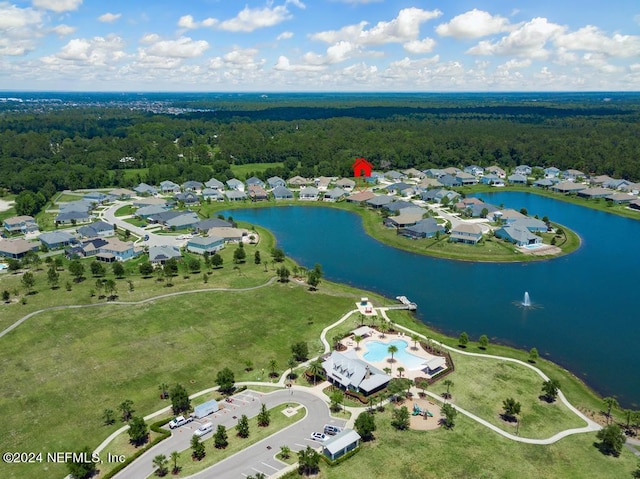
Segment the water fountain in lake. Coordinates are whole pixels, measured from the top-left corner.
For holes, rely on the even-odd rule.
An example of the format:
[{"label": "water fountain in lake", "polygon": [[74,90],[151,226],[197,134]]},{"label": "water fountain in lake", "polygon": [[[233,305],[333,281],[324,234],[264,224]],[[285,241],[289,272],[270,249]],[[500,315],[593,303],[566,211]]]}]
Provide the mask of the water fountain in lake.
[{"label": "water fountain in lake", "polygon": [[528,292],[525,292],[522,304],[523,307],[530,307],[531,305],[530,297]]}]

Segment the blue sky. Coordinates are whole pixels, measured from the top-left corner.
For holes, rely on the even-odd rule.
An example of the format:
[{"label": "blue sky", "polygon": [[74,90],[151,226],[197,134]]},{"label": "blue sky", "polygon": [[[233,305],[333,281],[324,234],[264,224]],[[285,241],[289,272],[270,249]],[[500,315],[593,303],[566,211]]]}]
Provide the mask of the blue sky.
[{"label": "blue sky", "polygon": [[432,1],[346,0],[248,0],[244,3],[230,0],[109,0],[0,0],[0,90],[130,91],[494,91],[640,91],[640,3],[627,0],[509,0],[436,0]]}]

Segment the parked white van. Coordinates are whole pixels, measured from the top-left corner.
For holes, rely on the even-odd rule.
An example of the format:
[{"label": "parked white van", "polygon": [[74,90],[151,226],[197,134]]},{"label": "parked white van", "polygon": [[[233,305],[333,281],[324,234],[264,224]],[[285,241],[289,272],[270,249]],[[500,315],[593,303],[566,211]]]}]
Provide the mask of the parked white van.
[{"label": "parked white van", "polygon": [[199,427],[194,433],[194,436],[196,436],[200,437],[204,435],[213,430],[213,425],[211,422],[207,422]]}]

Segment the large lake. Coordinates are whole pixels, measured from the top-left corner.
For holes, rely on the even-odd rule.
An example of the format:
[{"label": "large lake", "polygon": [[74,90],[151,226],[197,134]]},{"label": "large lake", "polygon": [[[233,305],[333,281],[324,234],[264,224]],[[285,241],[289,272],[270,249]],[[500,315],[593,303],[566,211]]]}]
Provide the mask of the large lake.
[{"label": "large lake", "polygon": [[[376,292],[392,298],[403,294],[418,304],[417,317],[425,323],[454,336],[465,330],[474,340],[485,333],[494,341],[526,349],[536,347],[542,355],[569,369],[604,396],[614,395],[623,406],[637,408],[640,402],[639,309],[636,303],[640,222],[526,193],[500,192],[480,195],[487,202],[517,209],[526,208],[530,215],[545,216],[578,232],[582,240],[582,247],[573,254],[543,262],[504,264],[459,262],[432,258],[405,252],[385,245],[366,235],[358,215],[333,208],[292,206],[226,211],[225,215],[270,229],[287,255],[306,267],[321,263],[326,278]],[[525,310],[520,305],[525,292],[529,293],[533,307]]]}]

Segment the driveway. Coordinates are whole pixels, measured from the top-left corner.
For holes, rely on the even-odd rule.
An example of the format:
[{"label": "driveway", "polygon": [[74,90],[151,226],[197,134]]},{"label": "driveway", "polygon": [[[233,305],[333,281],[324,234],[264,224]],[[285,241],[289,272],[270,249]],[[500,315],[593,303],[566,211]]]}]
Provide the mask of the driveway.
[{"label": "driveway", "polygon": [[[236,425],[239,417],[244,414],[251,418],[257,415],[263,402],[270,409],[278,405],[293,402],[304,405],[307,410],[306,416],[298,422],[191,477],[199,479],[242,479],[262,471],[267,477],[288,466],[274,458],[282,445],[287,445],[294,453],[309,446],[317,447],[321,444],[310,439],[311,432],[322,431],[325,424],[332,424],[344,428],[345,421],[331,417],[327,403],[318,396],[304,390],[295,388],[291,390],[281,390],[266,394],[248,390],[234,396],[231,403],[223,402],[221,411],[173,430],[172,436],[152,448],[114,477],[118,479],[143,479],[153,474],[154,468],[152,462],[156,455],[163,454],[169,458],[172,451],[188,450],[193,432],[203,423],[211,421],[214,425],[214,431],[204,436],[204,440],[212,437],[218,424],[222,424],[228,428]],[[206,445],[208,454],[212,454],[211,440]]]}]

